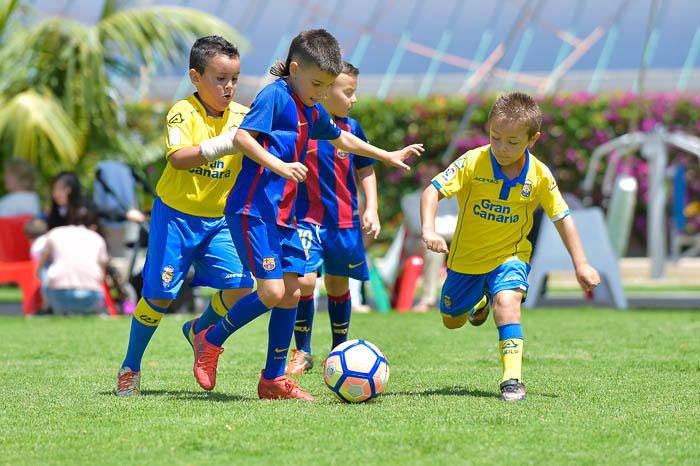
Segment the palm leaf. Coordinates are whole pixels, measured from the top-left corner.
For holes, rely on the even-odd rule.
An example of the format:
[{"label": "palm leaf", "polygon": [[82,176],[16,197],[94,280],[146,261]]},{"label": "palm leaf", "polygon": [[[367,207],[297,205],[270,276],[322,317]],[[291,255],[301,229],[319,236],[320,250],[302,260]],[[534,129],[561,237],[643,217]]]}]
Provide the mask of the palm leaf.
[{"label": "palm leaf", "polygon": [[196,37],[206,35],[217,34],[226,38],[238,46],[242,52],[250,48],[246,40],[225,22],[214,16],[188,8],[169,6],[156,6],[142,8],[116,11],[102,20],[97,26],[100,37],[107,50],[107,55],[119,61],[116,56],[133,63],[173,65],[180,62]]},{"label": "palm leaf", "polygon": [[13,154],[39,164],[42,158],[54,155],[64,163],[76,163],[82,148],[79,133],[76,127],[63,109],[60,102],[51,95],[41,95],[31,90],[17,95],[5,102],[0,102],[0,139],[4,147],[12,147]]}]

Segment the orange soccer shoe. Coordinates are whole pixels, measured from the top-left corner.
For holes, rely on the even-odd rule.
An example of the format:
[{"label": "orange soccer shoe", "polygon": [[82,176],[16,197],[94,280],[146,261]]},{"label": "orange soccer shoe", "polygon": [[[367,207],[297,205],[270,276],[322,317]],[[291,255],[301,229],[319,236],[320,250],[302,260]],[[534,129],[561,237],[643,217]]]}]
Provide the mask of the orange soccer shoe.
[{"label": "orange soccer shoe", "polygon": [[314,366],[314,361],[313,357],[310,353],[296,349],[292,349],[292,355],[285,371],[286,375],[300,375],[311,370]]},{"label": "orange soccer shoe", "polygon": [[260,399],[297,399],[307,401],[315,401],[315,397],[308,393],[298,386],[298,382],[283,375],[271,380],[265,379],[263,369],[258,386],[258,395]]},{"label": "orange soccer shoe", "polygon": [[219,356],[223,353],[224,349],[221,347],[213,345],[206,340],[205,335],[215,326],[211,326],[195,335],[194,346],[195,360],[193,370],[195,378],[200,386],[204,389],[210,391],[215,387],[216,381],[216,375]]}]

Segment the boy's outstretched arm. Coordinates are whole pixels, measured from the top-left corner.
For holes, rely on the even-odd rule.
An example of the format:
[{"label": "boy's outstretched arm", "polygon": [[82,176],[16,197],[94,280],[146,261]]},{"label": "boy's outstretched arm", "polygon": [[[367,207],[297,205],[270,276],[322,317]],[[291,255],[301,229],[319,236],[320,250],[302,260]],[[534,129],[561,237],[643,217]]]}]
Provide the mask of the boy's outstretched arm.
[{"label": "boy's outstretched arm", "polygon": [[234,145],[247,156],[259,164],[264,166],[284,178],[293,180],[297,182],[302,182],[306,179],[307,167],[298,162],[286,163],[271,154],[261,146],[255,138],[258,133],[239,128],[234,137]]},{"label": "boy's outstretched arm", "polygon": [[553,222],[572,260],[574,266],[577,279],[581,287],[586,291],[591,291],[600,284],[600,278],[598,273],[588,262],[585,256],[576,227],[571,215],[568,215],[561,220]]},{"label": "boy's outstretched arm", "polygon": [[377,185],[375,172],[373,166],[367,166],[358,170],[361,185],[365,200],[365,206],[361,221],[362,231],[376,240],[381,230],[381,226],[378,215]]},{"label": "boy's outstretched arm", "polygon": [[411,156],[419,156],[424,152],[423,144],[412,144],[400,150],[390,152],[372,145],[366,142],[349,132],[342,130],[340,135],[337,139],[329,141],[335,146],[347,152],[379,160],[393,166],[402,168],[410,171],[410,167],[402,162],[407,158]]},{"label": "boy's outstretched arm", "polygon": [[432,183],[425,188],[421,198],[421,210],[422,238],[427,248],[432,251],[440,253],[445,253],[449,252],[445,239],[435,232],[435,219],[439,200],[443,197],[442,195]]}]

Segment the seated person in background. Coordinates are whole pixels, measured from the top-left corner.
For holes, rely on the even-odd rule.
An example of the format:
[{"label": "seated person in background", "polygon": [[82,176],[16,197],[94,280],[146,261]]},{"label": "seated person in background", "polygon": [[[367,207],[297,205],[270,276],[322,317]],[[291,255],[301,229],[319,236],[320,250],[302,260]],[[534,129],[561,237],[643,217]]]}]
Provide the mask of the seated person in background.
[{"label": "seated person in background", "polygon": [[48,228],[46,221],[40,218],[33,218],[25,224],[24,229],[25,236],[30,240],[30,255],[32,259],[37,262],[39,261],[41,254],[46,244]]},{"label": "seated person in background", "polygon": [[75,220],[78,210],[86,204],[82,196],[82,189],[77,175],[73,172],[64,171],[54,177],[51,184],[51,207],[48,216],[48,226],[49,230],[59,226],[74,225],[78,223]]},{"label": "seated person in background", "polygon": [[5,187],[7,194],[0,199],[0,217],[8,217],[28,214],[33,216],[37,216],[41,214],[40,201],[35,189],[36,172],[32,164],[26,160],[16,159],[11,159],[5,163],[4,180]]},{"label": "seated person in background", "polygon": [[[415,253],[423,256],[424,261],[421,275],[422,291],[422,296],[413,308],[413,312],[426,312],[437,306],[437,294],[441,286],[440,273],[442,268],[445,264],[447,254],[430,251],[425,246],[421,239],[420,203],[423,189],[419,189],[404,196],[401,200],[401,205],[404,215],[407,232],[407,245],[406,249],[411,256]],[[436,218],[436,229],[449,243],[455,229],[459,211],[459,206],[456,198],[446,199],[439,203]],[[426,186],[443,168],[437,161],[427,161],[417,166],[417,175],[419,186]]]},{"label": "seated person in background", "polygon": [[93,209],[84,206],[76,209],[74,213],[75,224],[57,227],[48,232],[46,245],[41,254],[37,273],[41,276],[41,270],[49,263],[44,284],[44,293],[49,305],[56,314],[81,313],[95,312],[100,309],[103,295],[102,287],[108,258],[105,240],[97,233],[97,217]]}]

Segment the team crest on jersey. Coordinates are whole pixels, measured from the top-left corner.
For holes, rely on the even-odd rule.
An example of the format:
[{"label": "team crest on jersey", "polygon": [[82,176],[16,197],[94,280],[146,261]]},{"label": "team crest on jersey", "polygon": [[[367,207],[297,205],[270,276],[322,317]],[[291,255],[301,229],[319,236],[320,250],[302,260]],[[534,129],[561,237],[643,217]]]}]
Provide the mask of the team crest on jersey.
[{"label": "team crest on jersey", "polygon": [[169,287],[174,277],[174,267],[170,265],[168,265],[163,268],[163,271],[161,275],[162,283],[163,287],[167,288],[168,287]]},{"label": "team crest on jersey", "polygon": [[344,160],[348,158],[350,154],[347,152],[341,150],[337,150],[336,153],[338,158],[339,158],[342,160]]},{"label": "team crest on jersey", "polygon": [[529,197],[531,193],[532,187],[532,183],[530,180],[526,180],[524,184],[521,192],[521,196],[524,197]]},{"label": "team crest on jersey", "polygon": [[445,295],[443,299],[443,301],[445,308],[450,309],[451,309],[452,305],[452,301],[450,296],[446,295]]},{"label": "team crest on jersey", "polygon": [[269,271],[274,270],[276,266],[276,264],[275,257],[264,257],[262,261],[262,266],[264,270]]}]

